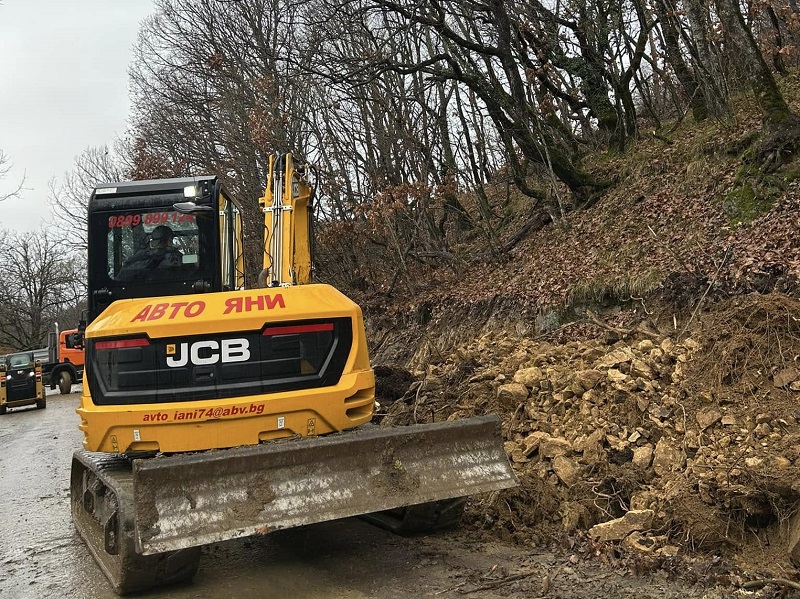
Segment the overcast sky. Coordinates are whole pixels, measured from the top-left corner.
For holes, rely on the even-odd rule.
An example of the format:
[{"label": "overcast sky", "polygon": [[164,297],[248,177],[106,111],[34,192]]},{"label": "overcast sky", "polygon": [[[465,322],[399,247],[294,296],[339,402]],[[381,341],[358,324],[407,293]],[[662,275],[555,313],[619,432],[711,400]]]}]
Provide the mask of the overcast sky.
[{"label": "overcast sky", "polygon": [[48,183],[53,178],[59,179],[73,167],[75,159],[88,147],[111,145],[116,137],[125,134],[129,109],[127,72],[140,23],[152,12],[153,0],[0,0],[0,147],[13,165],[12,172],[0,182],[0,195],[11,191],[24,175],[27,182],[20,198],[0,202],[0,228],[20,231],[36,229],[49,218]]}]

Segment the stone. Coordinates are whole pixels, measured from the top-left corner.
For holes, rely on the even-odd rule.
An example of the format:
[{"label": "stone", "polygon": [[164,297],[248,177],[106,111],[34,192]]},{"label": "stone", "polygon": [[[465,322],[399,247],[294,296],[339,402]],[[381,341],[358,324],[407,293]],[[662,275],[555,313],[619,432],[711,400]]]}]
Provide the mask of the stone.
[{"label": "stone", "polygon": [[673,341],[669,338],[665,338],[660,345],[661,350],[667,355],[671,354],[674,349],[675,345]]},{"label": "stone", "polygon": [[583,370],[576,372],[575,378],[578,385],[585,391],[589,391],[598,385],[605,377],[603,373],[595,369],[589,369],[587,370]]},{"label": "stone", "polygon": [[581,476],[581,467],[569,458],[564,455],[558,455],[553,458],[552,465],[555,473],[561,481],[561,482],[570,487],[579,481]]},{"label": "stone", "polygon": [[685,463],[686,457],[682,450],[672,445],[667,439],[662,437],[655,446],[653,458],[653,468],[657,475],[662,476],[670,472],[678,471],[682,469]]},{"label": "stone", "polygon": [[643,353],[649,352],[656,347],[652,341],[652,340],[647,339],[638,343],[637,350]]},{"label": "stone", "polygon": [[519,370],[515,373],[513,378],[514,382],[524,385],[529,388],[534,389],[539,389],[542,380],[545,379],[545,375],[539,367],[534,366],[532,367],[524,368]]},{"label": "stone", "polygon": [[538,450],[542,439],[550,437],[547,433],[540,431],[535,431],[526,437],[523,441],[524,451],[526,456],[529,457]]},{"label": "stone", "polygon": [[647,379],[652,379],[654,375],[652,368],[648,364],[642,360],[638,359],[634,359],[631,363],[630,375],[636,377],[641,377]]},{"label": "stone", "polygon": [[730,415],[726,415],[721,418],[721,424],[724,426],[735,426],[736,424],[736,419],[734,416]]},{"label": "stone", "polygon": [[628,375],[624,374],[620,370],[612,368],[608,368],[607,375],[609,380],[614,383],[620,383],[625,381],[628,379]]},{"label": "stone", "polygon": [[610,352],[598,360],[598,361],[595,365],[596,368],[611,368],[620,364],[630,362],[633,358],[633,354],[630,348],[619,348]]},{"label": "stone", "polygon": [[783,388],[788,386],[797,380],[800,373],[794,367],[790,367],[781,370],[776,373],[773,378],[773,386],[777,388]]},{"label": "stone", "polygon": [[561,506],[559,511],[563,528],[567,533],[572,533],[581,527],[584,531],[591,523],[591,516],[587,508],[578,502],[564,502]]},{"label": "stone", "polygon": [[568,440],[558,437],[548,437],[541,440],[539,447],[539,454],[545,458],[553,458],[559,455],[569,455],[572,451],[572,445]]},{"label": "stone", "polygon": [[706,408],[696,414],[696,419],[701,431],[710,427],[722,419],[722,415],[720,411],[715,408]]},{"label": "stone", "polygon": [[654,449],[651,444],[647,444],[633,449],[633,456],[632,463],[635,465],[644,469],[649,467],[652,460]]},{"label": "stone", "polygon": [[652,526],[654,518],[654,511],[647,509],[643,510],[630,510],[623,517],[593,526],[589,531],[590,536],[601,542],[614,541],[621,540],[634,531],[640,531],[649,530]]},{"label": "stone", "polygon": [[499,386],[497,392],[497,397],[502,406],[511,410],[515,410],[518,406],[526,401],[528,397],[528,389],[525,385],[518,383],[507,383]]},{"label": "stone", "polygon": [[652,553],[657,547],[655,539],[638,531],[634,531],[624,538],[622,542],[622,546],[628,549],[644,553]]}]

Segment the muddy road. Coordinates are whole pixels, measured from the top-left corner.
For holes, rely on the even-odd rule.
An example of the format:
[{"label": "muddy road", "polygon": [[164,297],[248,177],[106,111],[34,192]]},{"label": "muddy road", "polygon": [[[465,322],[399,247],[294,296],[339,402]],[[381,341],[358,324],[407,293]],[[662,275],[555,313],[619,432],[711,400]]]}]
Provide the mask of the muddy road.
[{"label": "muddy road", "polygon": [[[199,572],[191,584],[159,590],[145,596],[172,599],[211,597],[221,599],[279,598],[378,599],[478,597],[483,598],[519,598],[552,597],[580,599],[630,597],[660,599],[684,597],[717,597],[719,593],[668,581],[661,573],[640,579],[596,561],[586,562],[573,555],[551,553],[538,548],[522,548],[478,540],[471,531],[461,530],[423,538],[399,538],[357,519],[348,519],[204,547]],[[75,410],[79,401],[77,393],[65,396],[50,394],[46,410],[19,408],[0,417],[0,597],[11,599],[37,599],[50,596],[92,599],[109,599],[116,597],[73,528],[69,513],[69,467],[72,452],[82,444]]]}]

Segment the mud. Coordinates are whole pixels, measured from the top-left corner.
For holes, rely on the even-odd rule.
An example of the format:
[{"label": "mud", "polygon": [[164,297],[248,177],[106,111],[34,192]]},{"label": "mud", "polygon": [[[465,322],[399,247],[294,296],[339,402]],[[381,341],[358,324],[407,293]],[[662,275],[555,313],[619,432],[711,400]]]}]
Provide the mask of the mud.
[{"label": "mud", "polygon": [[[560,597],[565,599],[616,598],[635,596],[640,599],[711,598],[730,596],[730,587],[711,588],[715,581],[710,569],[692,572],[693,585],[663,570],[638,578],[628,565],[609,556],[587,556],[568,549],[555,552],[483,540],[468,528],[420,538],[400,538],[357,519],[347,519],[204,547],[199,572],[190,585],[159,590],[145,596],[171,599],[207,597],[236,599],[293,597],[343,599],[371,597],[378,599],[481,597],[486,598]],[[69,466],[73,450],[80,447],[81,437],[77,427],[78,395],[49,395],[47,410],[19,409],[0,417],[0,503],[3,513],[0,522],[0,597],[11,599],[37,599],[48,596],[108,599],[116,596],[74,530],[69,515]]]}]

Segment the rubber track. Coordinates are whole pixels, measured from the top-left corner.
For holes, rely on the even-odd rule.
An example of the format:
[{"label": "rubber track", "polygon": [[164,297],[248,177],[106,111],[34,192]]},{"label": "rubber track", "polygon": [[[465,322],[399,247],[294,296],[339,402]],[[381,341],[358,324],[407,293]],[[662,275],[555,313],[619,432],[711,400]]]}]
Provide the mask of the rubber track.
[{"label": "rubber track", "polygon": [[190,580],[197,570],[201,548],[195,547],[173,552],[144,556],[137,553],[135,549],[131,460],[121,455],[77,451],[73,456],[71,476],[71,508],[73,520],[78,531],[117,594],[125,594],[139,592],[158,586]]},{"label": "rubber track", "polygon": [[427,533],[448,528],[453,528],[459,525],[464,511],[466,498],[460,498],[442,500],[409,506],[392,510],[362,515],[361,518],[375,525],[401,536]]}]

